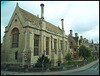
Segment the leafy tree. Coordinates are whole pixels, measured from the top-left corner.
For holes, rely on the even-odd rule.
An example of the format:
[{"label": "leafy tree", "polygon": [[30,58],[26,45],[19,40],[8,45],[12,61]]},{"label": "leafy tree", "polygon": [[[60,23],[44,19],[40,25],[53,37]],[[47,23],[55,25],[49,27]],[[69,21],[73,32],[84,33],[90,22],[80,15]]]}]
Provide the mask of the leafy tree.
[{"label": "leafy tree", "polygon": [[39,57],[36,64],[35,63],[35,67],[42,67],[42,61],[44,64],[44,67],[50,66],[51,65],[51,61],[47,58],[49,57],[44,57],[44,63],[42,58],[43,57]]},{"label": "leafy tree", "polygon": [[84,57],[84,61],[86,58],[91,56],[91,50],[90,52],[89,48],[85,47],[87,46],[81,45],[79,49],[79,56],[80,56]]},{"label": "leafy tree", "polygon": [[65,58],[68,62],[69,65],[71,60],[72,60],[71,55],[72,54],[68,53],[67,54],[65,57]]}]

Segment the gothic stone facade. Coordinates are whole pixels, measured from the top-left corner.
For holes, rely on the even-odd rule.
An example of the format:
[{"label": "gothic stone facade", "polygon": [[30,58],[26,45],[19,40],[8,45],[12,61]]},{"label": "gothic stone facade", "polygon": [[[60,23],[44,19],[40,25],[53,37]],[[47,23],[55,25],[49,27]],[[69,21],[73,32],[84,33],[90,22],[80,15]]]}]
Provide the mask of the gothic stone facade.
[{"label": "gothic stone facade", "polygon": [[[43,10],[44,8],[44,4],[41,4],[41,18],[30,13],[26,11],[19,7],[18,2],[16,6],[16,7],[8,25],[8,26],[5,27],[5,34],[3,38],[3,42],[2,46],[1,57],[2,62],[16,62],[17,64],[17,61],[22,63],[22,65],[26,64],[27,62],[24,61],[24,56],[27,55],[29,64],[33,64],[36,63],[38,58],[45,52],[45,56],[47,56],[51,61],[53,65],[56,65],[57,63],[57,61],[61,61],[62,64],[64,61],[65,56],[68,51],[69,47],[67,34],[66,36],[65,34],[63,20],[64,19],[61,19],[62,29],[59,28],[48,22],[44,20]],[[17,55],[17,59],[16,57]]]},{"label": "gothic stone facade", "polygon": [[70,30],[70,34],[68,36],[69,46],[72,51],[73,55],[72,55],[74,59],[78,60],[76,59],[83,59],[81,58],[80,58],[78,52],[79,54],[79,47],[82,45],[84,45],[89,48],[89,43],[87,39],[82,37],[81,35],[79,39],[78,33],[75,33],[75,38],[73,35],[72,30]]}]

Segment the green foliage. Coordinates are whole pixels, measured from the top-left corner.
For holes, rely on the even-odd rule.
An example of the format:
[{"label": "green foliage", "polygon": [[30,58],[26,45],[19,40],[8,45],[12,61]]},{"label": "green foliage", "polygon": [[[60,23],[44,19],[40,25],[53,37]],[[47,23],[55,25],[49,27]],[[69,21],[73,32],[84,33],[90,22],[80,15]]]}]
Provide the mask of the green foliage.
[{"label": "green foliage", "polygon": [[42,67],[42,61],[44,65],[44,67],[51,66],[51,61],[47,58],[49,57],[45,57],[44,59],[44,63],[42,57],[39,57],[36,64],[35,63],[35,67]]},{"label": "green foliage", "polygon": [[85,57],[84,58],[85,61],[86,57],[90,57],[91,56],[91,52],[90,49],[83,45],[81,45],[79,49],[79,56]]},{"label": "green foliage", "polygon": [[67,54],[65,57],[65,58],[68,62],[69,65],[71,60],[72,60],[71,55],[72,54],[68,53]]},{"label": "green foliage", "polygon": [[88,57],[85,59],[90,60],[94,57]]},{"label": "green foliage", "polygon": [[70,61],[70,65],[68,62],[65,64],[66,66],[71,65],[73,65],[77,63],[81,63],[83,61]]}]

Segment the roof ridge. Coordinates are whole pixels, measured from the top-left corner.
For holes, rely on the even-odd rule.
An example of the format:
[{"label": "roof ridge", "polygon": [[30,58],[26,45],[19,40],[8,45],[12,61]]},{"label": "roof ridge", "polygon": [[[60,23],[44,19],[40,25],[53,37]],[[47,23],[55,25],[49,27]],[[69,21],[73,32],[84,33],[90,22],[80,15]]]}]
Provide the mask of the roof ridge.
[{"label": "roof ridge", "polygon": [[19,7],[20,9],[36,17],[38,18],[40,18],[35,15]]},{"label": "roof ridge", "polygon": [[[19,7],[20,9],[36,17],[39,19],[40,19],[40,18],[33,14]],[[58,28],[58,27],[51,23],[45,20],[44,21],[46,22]]]},{"label": "roof ridge", "polygon": [[[19,9],[21,12],[23,16],[26,20],[33,21],[34,22],[35,20],[35,24],[38,25],[39,24],[39,20],[42,19],[33,14],[19,7]],[[58,31],[56,32],[62,33],[61,30],[62,29],[58,29],[60,28],[55,25],[45,20],[44,20],[46,23],[46,27],[50,28],[53,32]]]}]

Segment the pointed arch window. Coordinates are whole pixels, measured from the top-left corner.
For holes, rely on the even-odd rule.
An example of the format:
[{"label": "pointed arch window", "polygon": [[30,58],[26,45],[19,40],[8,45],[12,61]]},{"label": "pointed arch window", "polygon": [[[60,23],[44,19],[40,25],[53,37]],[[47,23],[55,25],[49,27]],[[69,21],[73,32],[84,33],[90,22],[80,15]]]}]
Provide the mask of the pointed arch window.
[{"label": "pointed arch window", "polygon": [[19,35],[19,30],[16,28],[14,28],[11,33],[12,35],[12,48],[18,48]]}]

